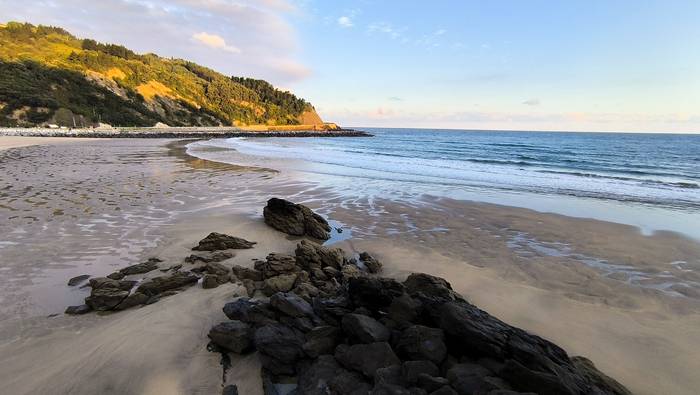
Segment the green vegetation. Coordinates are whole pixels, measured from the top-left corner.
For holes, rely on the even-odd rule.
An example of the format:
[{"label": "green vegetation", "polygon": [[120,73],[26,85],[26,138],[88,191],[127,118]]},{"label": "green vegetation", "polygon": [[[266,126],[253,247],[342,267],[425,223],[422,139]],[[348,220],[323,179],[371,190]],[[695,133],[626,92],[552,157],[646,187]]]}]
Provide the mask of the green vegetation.
[{"label": "green vegetation", "polygon": [[184,60],[162,58],[153,54],[138,54],[120,45],[99,43],[91,39],[79,39],[60,28],[11,22],[0,28],[0,125],[28,126],[49,123],[70,123],[66,126],[94,124],[99,121],[121,126],[150,126],[158,122],[174,125],[212,125],[253,124],[290,125],[299,124],[303,112],[313,110],[310,104],[288,92],[280,91],[265,81],[247,78],[228,77],[208,68]]}]

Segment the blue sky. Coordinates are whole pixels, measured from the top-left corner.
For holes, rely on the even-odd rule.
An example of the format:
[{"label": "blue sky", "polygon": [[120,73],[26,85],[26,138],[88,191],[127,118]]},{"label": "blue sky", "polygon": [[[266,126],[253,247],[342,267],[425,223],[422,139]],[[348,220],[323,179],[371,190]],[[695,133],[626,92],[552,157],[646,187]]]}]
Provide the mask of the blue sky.
[{"label": "blue sky", "polygon": [[153,0],[103,0],[96,2],[61,0],[24,2],[0,0],[0,14],[8,18],[60,25],[79,35],[120,43],[141,51],[191,59],[226,73],[264,78],[311,101],[325,119],[351,126],[377,126],[536,130],[700,131],[700,18],[700,1],[438,1],[423,1]]}]

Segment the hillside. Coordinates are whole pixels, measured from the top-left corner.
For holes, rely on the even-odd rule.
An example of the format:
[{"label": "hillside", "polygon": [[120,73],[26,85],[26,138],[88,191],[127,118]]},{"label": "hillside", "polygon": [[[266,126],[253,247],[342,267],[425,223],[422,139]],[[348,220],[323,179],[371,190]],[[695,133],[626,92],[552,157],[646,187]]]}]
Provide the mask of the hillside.
[{"label": "hillside", "polygon": [[94,40],[77,38],[62,28],[12,22],[0,26],[0,126],[36,126],[50,124],[66,126],[91,126],[100,122],[118,126],[152,126],[159,122],[173,126],[288,125],[307,124],[311,119],[315,125],[321,122],[310,103],[287,92],[278,90],[266,81],[247,78],[229,77],[207,68],[184,60],[163,58],[153,54],[138,54],[120,45],[98,43]]}]

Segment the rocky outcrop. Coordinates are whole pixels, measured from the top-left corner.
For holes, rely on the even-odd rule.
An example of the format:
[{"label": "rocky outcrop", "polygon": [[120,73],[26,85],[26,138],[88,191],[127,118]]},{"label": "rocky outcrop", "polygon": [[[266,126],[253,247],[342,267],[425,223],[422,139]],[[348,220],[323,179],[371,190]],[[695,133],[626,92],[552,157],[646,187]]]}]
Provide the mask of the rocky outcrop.
[{"label": "rocky outcrop", "polygon": [[129,266],[119,270],[119,274],[120,273],[126,276],[127,275],[140,274],[147,273],[154,270],[158,269],[158,263],[163,262],[157,258],[149,258],[147,261],[137,264]]},{"label": "rocky outcrop", "polygon": [[247,249],[252,248],[257,242],[251,242],[241,238],[215,232],[212,232],[199,242],[198,246],[193,247],[192,250],[199,251],[214,251],[232,249]]},{"label": "rocky outcrop", "polygon": [[[264,282],[282,276],[295,276],[292,291],[275,293],[268,299],[241,298],[224,306],[224,313],[231,319],[211,329],[217,334],[227,323],[237,330],[233,335],[236,342],[252,338],[252,346],[259,352],[265,389],[282,388],[302,394],[477,394],[496,395],[533,393],[578,395],[591,394],[630,394],[623,386],[597,370],[590,361],[580,357],[569,357],[565,351],[551,342],[502,322],[468,302],[453,290],[446,280],[425,274],[412,274],[402,283],[392,279],[371,276],[369,265],[358,265],[344,258],[342,250],[338,253],[317,245],[300,242],[293,263],[290,257],[273,254],[255,266]],[[318,292],[313,296],[296,294],[304,283],[315,287]],[[231,349],[223,340],[216,340],[220,347]],[[243,330],[243,324],[249,325],[250,333]]]},{"label": "rocky outcrop", "polygon": [[267,203],[263,212],[264,220],[266,224],[282,232],[295,236],[308,236],[316,239],[325,240],[330,238],[331,227],[325,219],[304,205],[296,204],[286,200],[277,198],[271,198]]}]

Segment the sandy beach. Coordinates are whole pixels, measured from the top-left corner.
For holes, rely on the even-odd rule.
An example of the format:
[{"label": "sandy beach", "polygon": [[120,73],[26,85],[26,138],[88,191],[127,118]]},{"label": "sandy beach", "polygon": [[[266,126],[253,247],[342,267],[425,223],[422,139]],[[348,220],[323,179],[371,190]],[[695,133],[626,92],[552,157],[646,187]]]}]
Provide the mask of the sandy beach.
[{"label": "sandy beach", "polygon": [[[85,140],[0,137],[0,277],[5,285],[0,294],[0,381],[9,394],[65,393],[202,394],[220,393],[223,384],[236,383],[241,394],[262,394],[258,362],[255,354],[235,359],[223,378],[218,354],[206,351],[208,328],[225,318],[220,307],[245,291],[232,282],[211,290],[196,286],[151,305],[112,314],[62,315],[66,306],[80,303],[89,290],[66,286],[67,279],[82,274],[101,276],[156,255],[164,267],[181,263],[199,239],[216,230],[258,242],[254,249],[240,251],[223,264],[251,267],[253,258],[263,258],[269,252],[291,253],[299,240],[268,228],[262,221],[262,208],[269,197],[278,196],[309,205],[344,230],[330,242],[350,252],[370,251],[384,262],[384,274],[401,280],[411,272],[423,272],[445,277],[466,299],[501,319],[557,343],[573,355],[583,355],[636,394],[694,394],[700,386],[700,349],[695,342],[700,336],[700,242],[667,231],[646,236],[632,226],[483,203],[425,197],[419,201],[371,199],[341,194],[317,184],[269,169],[239,167],[187,156],[182,140]],[[140,281],[152,274],[133,277]]]}]

